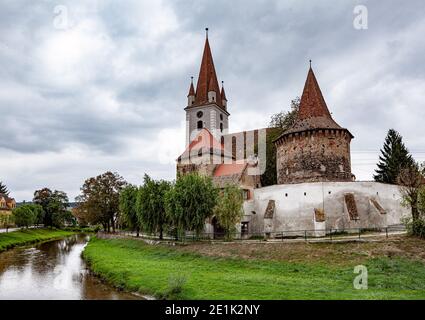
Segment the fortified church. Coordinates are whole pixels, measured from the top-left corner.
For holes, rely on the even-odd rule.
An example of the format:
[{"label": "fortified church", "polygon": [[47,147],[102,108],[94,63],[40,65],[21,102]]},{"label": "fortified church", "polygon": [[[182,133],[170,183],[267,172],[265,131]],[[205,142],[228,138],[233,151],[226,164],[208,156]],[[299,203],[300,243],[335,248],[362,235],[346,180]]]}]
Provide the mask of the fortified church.
[{"label": "fortified church", "polygon": [[[357,182],[351,171],[350,142],[354,137],[348,129],[342,127],[332,118],[314,73],[310,65],[302,94],[298,113],[294,124],[273,141],[276,149],[276,165],[277,185],[262,187],[260,178],[265,169],[266,140],[270,129],[257,129],[245,132],[229,133],[229,109],[223,81],[220,88],[214,64],[208,37],[208,28],[196,89],[192,79],[189,89],[186,111],[186,150],[177,158],[177,174],[182,175],[194,172],[212,177],[214,183],[221,188],[228,184],[238,184],[244,192],[244,216],[238,228],[242,237],[255,234],[276,238],[308,233],[312,236],[322,236],[331,230],[339,230],[383,228],[400,224],[401,217],[408,214],[408,210],[400,205],[401,196],[397,186],[371,182]],[[216,235],[222,230],[213,217],[205,226],[206,232]]]}]

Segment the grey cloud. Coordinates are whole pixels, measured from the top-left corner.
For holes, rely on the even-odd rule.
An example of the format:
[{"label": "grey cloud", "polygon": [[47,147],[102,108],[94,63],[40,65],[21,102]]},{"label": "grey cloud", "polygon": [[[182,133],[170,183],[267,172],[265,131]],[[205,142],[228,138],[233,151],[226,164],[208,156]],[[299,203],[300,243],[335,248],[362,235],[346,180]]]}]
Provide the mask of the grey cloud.
[{"label": "grey cloud", "polygon": [[[367,151],[371,154],[359,164],[359,177],[371,178],[375,159],[389,127],[399,130],[412,150],[424,151],[424,115],[423,97],[425,92],[425,44],[422,40],[425,29],[424,4],[422,0],[409,1],[393,0],[382,3],[375,1],[329,1],[313,2],[289,1],[185,1],[66,1],[60,2],[68,7],[73,27],[59,32],[52,26],[54,1],[3,1],[0,7],[0,112],[0,149],[4,150],[0,175],[21,198],[30,197],[34,185],[59,185],[75,196],[82,179],[110,166],[125,173],[129,178],[138,180],[140,170],[164,178],[173,178],[175,171],[173,164],[159,164],[153,147],[146,150],[143,159],[127,153],[135,147],[132,143],[139,141],[142,146],[157,143],[158,132],[165,129],[177,129],[184,120],[184,110],[190,76],[198,73],[203,46],[204,28],[209,26],[211,44],[219,79],[225,81],[232,127],[247,129],[266,126],[270,115],[283,109],[288,110],[291,98],[301,95],[310,58],[329,107],[336,120],[355,134],[352,151]],[[77,166],[67,165],[63,170],[56,164],[43,166],[39,158],[62,154],[67,147],[80,145],[82,154]],[[353,7],[358,4],[366,5],[369,12],[369,30],[360,31],[353,28]],[[24,184],[20,175],[16,178],[16,167],[5,156],[10,153],[18,159],[38,159],[26,172]],[[62,66],[61,55],[69,56],[69,65]],[[257,115],[245,123],[245,113]],[[75,41],[74,47],[65,41]],[[64,51],[61,45],[71,46]]]}]

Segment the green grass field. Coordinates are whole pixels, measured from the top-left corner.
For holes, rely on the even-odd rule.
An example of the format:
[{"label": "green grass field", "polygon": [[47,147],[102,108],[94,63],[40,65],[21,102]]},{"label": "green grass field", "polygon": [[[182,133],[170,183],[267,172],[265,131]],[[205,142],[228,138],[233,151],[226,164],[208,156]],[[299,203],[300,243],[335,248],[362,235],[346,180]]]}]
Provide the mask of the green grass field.
[{"label": "green grass field", "polygon": [[353,288],[353,281],[356,275],[353,271],[355,265],[347,265],[333,264],[331,260],[326,262],[306,261],[298,263],[265,259],[242,259],[238,257],[212,257],[163,246],[151,246],[136,240],[111,239],[107,240],[94,238],[90,241],[83,254],[93,271],[115,286],[128,290],[157,296],[161,296],[170,291],[170,282],[185,278],[182,291],[172,297],[187,299],[425,299],[425,264],[420,261],[415,261],[400,257],[393,258],[383,257],[365,258],[364,262],[369,274],[367,290],[357,290]]},{"label": "green grass field", "polygon": [[67,236],[74,234],[74,232],[65,231],[52,229],[30,229],[24,230],[11,232],[7,233],[0,233],[0,252],[14,247],[20,245],[25,245],[33,243],[51,240]]}]

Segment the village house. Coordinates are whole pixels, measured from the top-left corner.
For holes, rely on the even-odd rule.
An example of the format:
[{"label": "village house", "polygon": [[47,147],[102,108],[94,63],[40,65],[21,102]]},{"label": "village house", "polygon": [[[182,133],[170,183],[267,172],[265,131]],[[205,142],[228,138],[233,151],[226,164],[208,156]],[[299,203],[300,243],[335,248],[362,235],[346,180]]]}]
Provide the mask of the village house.
[{"label": "village house", "polygon": [[6,225],[6,221],[9,221],[12,214],[12,210],[16,207],[16,203],[15,199],[9,197],[8,195],[0,193],[0,228],[7,227]]}]

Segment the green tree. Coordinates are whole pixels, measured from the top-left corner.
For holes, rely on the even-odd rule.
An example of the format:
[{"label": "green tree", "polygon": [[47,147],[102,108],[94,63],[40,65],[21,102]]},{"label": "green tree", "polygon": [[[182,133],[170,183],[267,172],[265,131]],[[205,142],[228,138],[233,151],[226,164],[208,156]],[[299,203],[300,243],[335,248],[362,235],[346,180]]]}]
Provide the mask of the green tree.
[{"label": "green tree", "polygon": [[129,185],[121,190],[119,198],[119,208],[122,220],[127,226],[137,233],[137,237],[139,237],[140,231],[140,225],[137,213],[137,209],[136,204],[138,193],[138,187],[131,185]]},{"label": "green tree", "polygon": [[38,205],[34,205],[34,209],[33,210],[35,217],[35,225],[43,224],[44,218],[44,211],[42,206]]},{"label": "green tree", "polygon": [[424,186],[425,178],[424,172],[425,170],[415,163],[407,167],[401,169],[399,174],[397,178],[397,182],[400,187],[400,191],[402,195],[402,204],[411,208],[412,219],[414,223],[420,219],[421,212],[422,206],[421,190]]},{"label": "green tree", "polygon": [[266,159],[261,159],[261,155],[258,156],[260,157],[259,161],[263,161],[265,160],[266,164],[266,168],[264,172],[260,178],[262,187],[264,187],[277,184],[277,179],[276,156],[276,147],[274,141],[282,134],[283,130],[280,128],[267,128],[266,145]]},{"label": "green tree", "polygon": [[116,221],[117,221],[119,214],[119,195],[121,191],[127,184],[121,176],[117,173],[113,173],[109,171],[96,177],[93,177],[86,180],[81,188],[81,194],[76,199],[78,203],[78,210],[80,217],[85,221],[91,224],[102,224],[105,231],[110,232],[112,227],[112,231],[115,232]]},{"label": "green tree", "polygon": [[5,213],[7,214],[0,213],[0,227],[8,229],[9,227],[13,226],[14,223],[13,216],[12,214]]},{"label": "green tree", "polygon": [[137,211],[140,223],[143,227],[143,229],[150,233],[154,233],[158,232],[160,239],[163,239],[164,228],[168,225],[168,216],[166,212],[165,198],[166,194],[170,189],[172,185],[168,182],[163,180],[154,180],[145,174],[144,179],[144,183],[142,187],[140,187],[137,199]]},{"label": "green tree", "polygon": [[375,181],[384,183],[395,184],[397,183],[397,178],[403,168],[408,168],[415,165],[413,159],[408,150],[404,144],[402,140],[402,136],[398,132],[393,129],[390,129],[385,139],[384,145],[379,158],[379,162],[377,165],[378,169],[375,170],[376,174],[374,177]]},{"label": "green tree", "polygon": [[[276,114],[272,115],[267,132],[266,143],[266,167],[265,172],[261,176],[261,184],[263,187],[277,184],[276,152],[276,147],[274,142],[283,132],[291,127],[294,123],[296,119],[298,112],[300,104],[300,99],[301,98],[297,97],[291,101],[290,111],[282,111]],[[262,158],[260,161],[264,161]]]},{"label": "green tree", "polygon": [[67,194],[65,192],[56,190],[52,191],[48,188],[43,188],[35,191],[33,201],[36,204],[40,205],[43,209],[43,222],[45,226],[50,227],[54,226],[57,227],[61,227],[65,221],[61,221],[61,217],[65,217],[69,201]]},{"label": "green tree", "polygon": [[217,204],[214,210],[214,213],[217,219],[218,224],[224,229],[227,241],[232,239],[232,233],[236,231],[236,224],[240,222],[243,216],[243,199],[242,190],[238,186],[234,185],[227,185],[220,191]]},{"label": "green tree", "polygon": [[271,120],[269,126],[269,128],[279,128],[283,130],[281,131],[284,131],[290,128],[294,123],[296,119],[299,109],[300,103],[300,99],[301,98],[297,97],[295,99],[291,100],[290,111],[282,111],[271,116]]},{"label": "green tree", "polygon": [[197,174],[189,174],[191,175],[180,176],[173,187],[166,193],[166,211],[173,225],[179,234],[183,235],[185,231],[193,231],[198,235],[203,231],[206,219],[213,215],[214,207],[217,205],[218,191],[214,186],[210,177],[204,177]]},{"label": "green tree", "polygon": [[5,186],[1,180],[0,182],[0,194],[3,194],[7,196],[9,195],[9,191],[6,186],[6,184]]},{"label": "green tree", "polygon": [[24,227],[28,228],[28,227],[33,225],[36,223],[37,217],[38,212],[43,209],[38,205],[34,204],[28,204],[24,205],[14,209],[12,213],[15,224],[20,227]]},{"label": "green tree", "polygon": [[425,219],[425,185],[422,185],[419,190],[418,195],[418,208],[419,212],[423,219],[424,217]]}]

